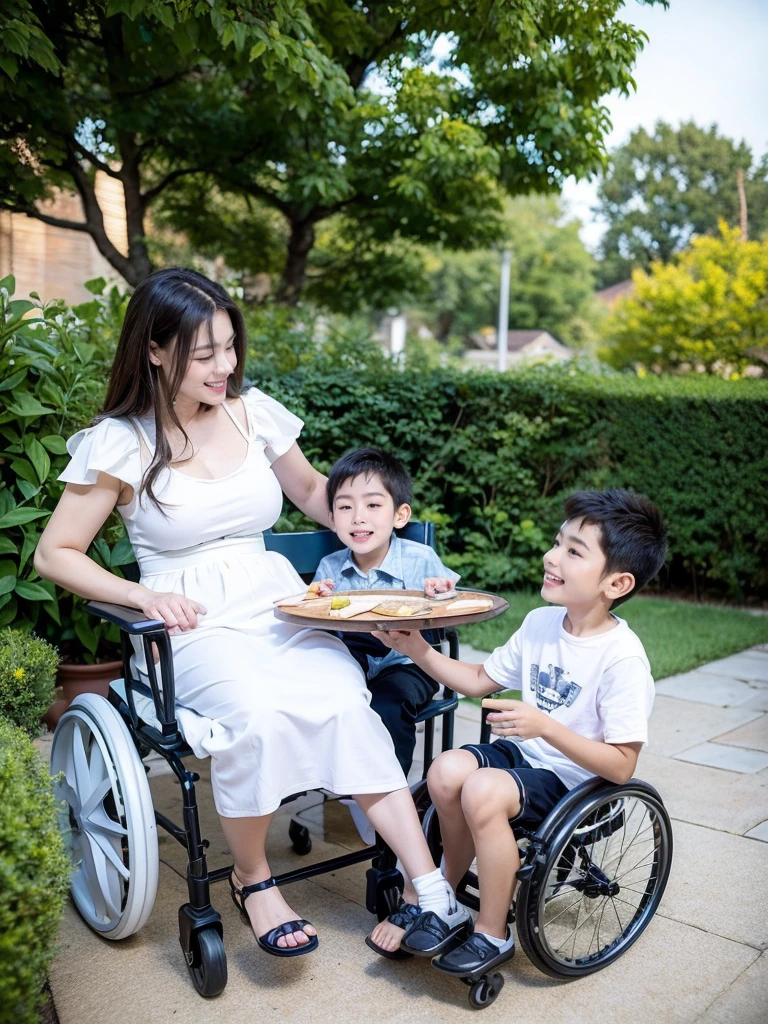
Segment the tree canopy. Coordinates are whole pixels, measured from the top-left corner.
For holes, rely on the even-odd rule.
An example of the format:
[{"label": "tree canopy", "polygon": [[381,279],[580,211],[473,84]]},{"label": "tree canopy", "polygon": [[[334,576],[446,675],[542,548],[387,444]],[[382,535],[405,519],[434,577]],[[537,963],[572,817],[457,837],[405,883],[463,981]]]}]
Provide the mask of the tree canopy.
[{"label": "tree canopy", "polygon": [[[90,234],[106,258],[129,283],[137,283],[152,267],[147,243],[149,210],[164,206],[163,217],[191,235],[218,222],[216,210],[242,210],[244,243],[257,244],[266,207],[282,223],[282,298],[293,302],[301,291],[319,224],[339,214],[344,218],[347,249],[365,248],[374,274],[377,254],[399,238],[454,248],[486,245],[499,235],[504,194],[557,190],[567,176],[583,177],[601,167],[609,118],[601,98],[611,90],[632,88],[631,69],[645,34],[619,17],[624,0],[508,0],[416,0],[361,3],[357,0],[8,0],[0,14],[0,207]],[[98,170],[122,181],[130,249],[123,255],[106,234],[93,179]],[[83,206],[83,222],[61,221],[42,205],[56,187],[78,192]],[[333,259],[324,268],[333,287]]]},{"label": "tree canopy", "polygon": [[719,134],[716,125],[704,129],[689,121],[676,129],[660,120],[650,134],[643,127],[633,131],[627,143],[612,152],[608,171],[599,184],[597,212],[609,225],[600,245],[600,277],[604,286],[627,278],[634,267],[647,269],[653,260],[668,261],[672,255],[686,247],[694,234],[716,234],[720,218],[732,225],[740,223],[740,204],[737,176],[742,171],[750,237],[759,237],[768,227],[768,153],[757,161],[745,142],[738,143]]},{"label": "tree canopy", "polygon": [[694,239],[688,249],[668,264],[652,263],[649,272],[637,271],[633,274],[634,294],[619,301],[605,326],[605,334],[611,344],[602,355],[619,368],[633,366],[659,372],[703,371],[726,376],[738,376],[750,365],[768,365],[768,240],[743,242],[738,228],[730,228],[721,221],[719,237],[700,236]]},{"label": "tree canopy", "polygon": [[[579,236],[580,223],[576,220],[564,221],[561,203],[556,196],[530,196],[509,200],[505,208],[500,244],[511,248],[512,261],[509,326],[513,329],[537,328],[548,331],[567,345],[581,342],[582,317],[586,318],[594,290],[594,259],[584,246]],[[498,250],[485,249],[466,252],[454,252],[433,248],[426,253],[426,284],[429,291],[418,306],[423,319],[441,341],[452,335],[463,340],[485,328],[496,328],[499,289],[500,259]]]}]

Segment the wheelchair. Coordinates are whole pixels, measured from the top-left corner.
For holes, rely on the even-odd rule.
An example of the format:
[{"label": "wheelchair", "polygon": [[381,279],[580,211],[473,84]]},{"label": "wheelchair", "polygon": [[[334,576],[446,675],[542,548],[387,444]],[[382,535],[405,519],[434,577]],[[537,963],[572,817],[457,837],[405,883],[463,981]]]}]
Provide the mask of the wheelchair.
[{"label": "wheelchair", "polygon": [[[120,940],[138,932],[148,919],[155,901],[159,874],[158,825],[187,850],[188,902],[179,908],[179,941],[192,983],[201,996],[208,998],[221,994],[228,980],[221,918],[210,902],[210,884],[229,877],[231,867],[209,870],[206,857],[208,841],[201,836],[195,785],[200,776],[184,767],[184,758],[193,755],[177,723],[171,643],[162,622],[145,619],[139,610],[90,601],[88,611],[121,627],[124,676],[111,684],[108,699],[90,693],[78,696],[60,719],[52,741],[51,764],[59,807],[59,823],[73,868],[70,887],[74,905],[87,925],[105,939]],[[378,836],[374,845],[276,876],[279,886],[371,860],[366,876],[366,907],[381,920],[396,908],[404,884],[394,854]],[[321,557],[341,545],[331,530],[298,534],[265,534],[266,548],[285,554],[301,575],[313,574]],[[181,785],[182,825],[177,824],[154,809],[143,758],[152,752],[162,756]],[[442,750],[450,749],[453,742],[453,715],[458,702],[454,692],[445,690],[416,717],[425,725],[424,775],[433,759],[435,719],[442,718]],[[307,828],[294,819],[288,829],[295,853],[307,854],[312,846]],[[132,666],[132,636],[143,644],[149,675],[149,686],[140,681]],[[433,545],[433,524],[412,522],[398,532],[401,536]],[[458,658],[458,634],[447,628],[436,639],[447,644],[450,657]],[[412,787],[421,814],[426,810],[426,785],[423,780]],[[154,645],[158,657],[159,677],[152,652]],[[306,794],[296,793],[282,803]]]},{"label": "wheelchair", "polygon": [[[571,980],[597,972],[615,961],[640,937],[656,911],[668,881],[673,849],[671,821],[658,793],[652,786],[636,778],[620,785],[592,777],[574,788],[557,804],[535,832],[513,827],[521,856],[516,893],[507,920],[515,925],[520,946],[534,965],[545,974],[557,980]],[[481,1009],[494,1003],[505,982],[502,974],[478,972],[461,978],[469,987],[468,997],[471,1008]],[[422,813],[423,830],[435,863],[440,864],[442,849],[438,817],[429,799]],[[466,906],[477,911],[480,905],[477,875],[470,868],[457,889],[457,899]],[[491,739],[484,709],[480,743]]]}]

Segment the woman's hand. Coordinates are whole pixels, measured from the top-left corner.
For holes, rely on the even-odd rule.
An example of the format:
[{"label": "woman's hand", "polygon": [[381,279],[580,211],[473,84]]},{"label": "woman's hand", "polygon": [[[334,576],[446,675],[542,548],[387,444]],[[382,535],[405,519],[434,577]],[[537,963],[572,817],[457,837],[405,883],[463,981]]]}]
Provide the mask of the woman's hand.
[{"label": "woman's hand", "polygon": [[138,606],[145,615],[149,618],[163,621],[168,632],[172,636],[187,632],[197,627],[200,616],[204,615],[208,612],[202,605],[180,594],[174,593],[160,593],[146,590],[146,594],[139,597]]},{"label": "woman's hand", "polygon": [[433,597],[439,593],[445,593],[454,589],[454,581],[448,578],[438,577],[430,577],[425,579],[424,584],[424,592],[429,597]]},{"label": "woman's hand", "polygon": [[419,656],[432,650],[419,631],[393,631],[389,632],[373,631],[372,635],[381,641],[384,645],[405,655],[414,661],[418,660]]},{"label": "woman's hand", "polygon": [[491,732],[495,735],[507,737],[516,737],[524,740],[536,738],[546,738],[545,733],[550,720],[548,715],[531,705],[521,701],[502,699],[487,699],[483,701],[483,708],[492,708],[486,719],[491,726]]}]

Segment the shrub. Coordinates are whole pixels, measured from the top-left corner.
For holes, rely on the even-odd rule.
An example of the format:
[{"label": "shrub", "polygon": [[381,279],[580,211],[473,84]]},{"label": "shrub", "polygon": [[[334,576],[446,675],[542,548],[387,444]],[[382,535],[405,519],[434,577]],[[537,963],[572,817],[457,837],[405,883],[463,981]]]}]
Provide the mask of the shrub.
[{"label": "shrub", "polygon": [[323,471],[347,448],[369,443],[387,448],[406,461],[414,477],[416,514],[440,524],[438,535],[447,560],[473,585],[499,587],[539,582],[542,555],[561,520],[563,498],[574,488],[624,486],[646,494],[658,503],[670,527],[670,557],[663,582],[666,586],[737,598],[768,595],[768,450],[757,440],[768,435],[768,382],[757,380],[726,381],[709,377],[644,379],[567,364],[533,367],[504,374],[435,370],[318,371],[310,363],[284,375],[252,369],[262,387],[307,421],[301,444],[310,461]]},{"label": "shrub", "polygon": [[[72,310],[59,300],[42,305],[34,294],[30,300],[13,299],[14,281],[11,276],[0,281],[0,531],[0,628],[11,623],[57,641],[64,655],[72,644],[91,661],[117,650],[118,631],[113,625],[99,622],[85,612],[81,600],[40,579],[32,566],[32,556],[44,526],[64,487],[57,478],[69,460],[65,445],[66,439],[91,421],[101,403],[125,301],[115,288]],[[132,559],[121,521],[116,517],[100,531],[89,552],[100,565],[113,569]],[[101,292],[104,281],[90,282],[91,289]]]},{"label": "shrub", "polygon": [[3,1019],[18,1024],[38,1024],[40,1008],[43,1002],[42,990],[48,967],[54,955],[54,944],[68,886],[69,864],[56,820],[56,811],[48,770],[24,733],[0,718],[0,1003]]},{"label": "shrub", "polygon": [[39,732],[40,719],[52,702],[55,688],[55,677],[59,659],[56,650],[43,640],[14,629],[2,629],[0,633],[0,714],[33,737]]}]

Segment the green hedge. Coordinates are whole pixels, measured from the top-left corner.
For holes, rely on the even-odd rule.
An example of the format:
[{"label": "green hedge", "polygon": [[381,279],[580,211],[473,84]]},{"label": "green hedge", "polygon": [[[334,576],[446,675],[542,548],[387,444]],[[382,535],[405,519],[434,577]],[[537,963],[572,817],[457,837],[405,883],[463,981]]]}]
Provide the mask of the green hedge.
[{"label": "green hedge", "polygon": [[443,525],[439,533],[448,561],[476,585],[500,587],[540,581],[541,556],[559,523],[564,495],[577,488],[624,486],[648,494],[661,508],[670,529],[670,558],[661,582],[664,587],[741,599],[768,596],[768,382],[760,380],[727,381],[711,378],[640,378],[584,369],[574,365],[536,367],[503,375],[440,369],[423,372],[385,370],[382,366],[330,369],[304,364],[285,374],[254,360],[248,369],[255,382],[307,420],[301,443],[310,460],[323,470],[348,447],[369,444],[388,448],[407,461],[415,480],[416,513]]},{"label": "green hedge", "polygon": [[4,717],[33,737],[39,733],[41,718],[53,702],[55,691],[55,679],[59,660],[57,650],[41,639],[17,629],[0,629],[0,716]]},{"label": "green hedge", "polygon": [[57,929],[68,887],[69,864],[64,852],[62,837],[56,824],[54,799],[48,769],[23,732],[0,718],[0,1005],[3,1019],[18,1024],[37,1024],[43,1000],[42,989],[54,950]]}]

